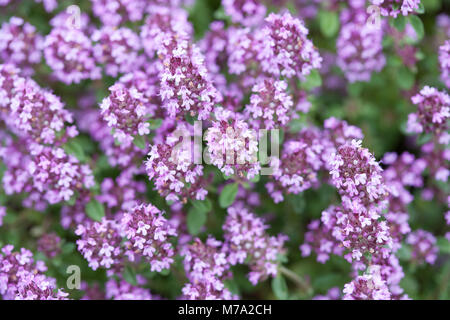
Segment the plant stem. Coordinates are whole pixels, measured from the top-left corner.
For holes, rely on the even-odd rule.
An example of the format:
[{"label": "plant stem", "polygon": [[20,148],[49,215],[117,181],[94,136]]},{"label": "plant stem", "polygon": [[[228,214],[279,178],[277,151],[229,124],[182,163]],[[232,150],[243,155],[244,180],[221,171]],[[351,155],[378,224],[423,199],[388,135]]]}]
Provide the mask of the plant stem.
[{"label": "plant stem", "polygon": [[312,293],[312,289],[308,283],[301,277],[292,271],[283,266],[280,266],[279,269],[280,272],[295,283],[303,292],[309,295]]}]

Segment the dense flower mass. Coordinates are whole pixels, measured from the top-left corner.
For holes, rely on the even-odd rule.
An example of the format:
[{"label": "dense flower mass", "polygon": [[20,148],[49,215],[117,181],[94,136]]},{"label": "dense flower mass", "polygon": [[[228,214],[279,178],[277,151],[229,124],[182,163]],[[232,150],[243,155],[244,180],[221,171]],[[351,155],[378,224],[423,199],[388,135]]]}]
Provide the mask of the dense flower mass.
[{"label": "dense flower mass", "polygon": [[360,10],[356,9],[356,12],[351,12],[341,15],[341,22],[344,24],[340,31],[336,44],[337,54],[337,64],[343,71],[349,82],[362,81],[369,81],[373,72],[379,72],[385,66],[385,56],[383,55],[382,46],[383,33],[381,28],[373,27],[366,22],[368,18],[364,10]]},{"label": "dense flower mass", "polygon": [[231,206],[228,210],[228,215],[223,228],[225,232],[225,243],[228,247],[228,259],[232,265],[245,263],[248,263],[251,271],[248,276],[251,283],[255,285],[269,276],[275,277],[277,275],[278,255],[283,254],[283,244],[288,238],[282,235],[275,237],[268,236],[265,231],[269,227],[263,223],[262,219],[257,217],[246,209],[237,209]]},{"label": "dense flower mass", "polygon": [[113,137],[120,143],[132,141],[133,137],[137,135],[142,136],[146,135],[150,133],[149,124],[146,120],[152,115],[152,110],[143,94],[134,87],[128,88],[123,83],[118,83],[109,88],[111,94],[103,100],[100,106],[104,121],[113,129]]},{"label": "dense flower mass", "polygon": [[311,41],[307,37],[308,31],[301,20],[293,17],[288,13],[281,15],[271,13],[266,19],[266,25],[262,30],[258,38],[262,41],[261,50],[258,54],[258,58],[264,71],[277,76],[281,75],[290,78],[294,76],[302,77],[307,75],[314,69],[320,68],[322,59]]},{"label": "dense flower mass", "polygon": [[0,294],[4,300],[48,300],[61,299],[65,298],[68,294],[61,290],[55,291],[55,280],[51,278],[47,277],[42,273],[48,269],[42,261],[34,261],[33,255],[29,250],[22,248],[18,251],[14,251],[14,245],[6,245],[1,249],[0,258]]},{"label": "dense flower mass", "polygon": [[441,79],[447,87],[448,88],[450,88],[450,40],[447,40],[443,45],[439,47],[439,60],[441,71]]},{"label": "dense flower mass", "polygon": [[150,204],[141,204],[132,208],[129,212],[125,213],[121,221],[121,227],[126,237],[129,241],[128,248],[126,254],[130,260],[135,261],[137,256],[141,255],[149,262],[151,271],[160,271],[164,269],[168,269],[173,262],[174,249],[169,239],[177,235],[176,231],[168,222],[157,208]]},{"label": "dense flower mass", "polygon": [[191,132],[191,128],[187,125],[182,124],[177,127],[178,129],[168,135],[163,143],[156,144],[150,147],[150,151],[145,165],[146,171],[151,181],[154,181],[156,190],[169,201],[181,201],[186,202],[188,198],[200,200],[204,200],[208,192],[204,187],[203,166],[194,163],[194,158],[192,142],[183,135],[187,132]]},{"label": "dense flower mass", "polygon": [[212,122],[212,126],[205,134],[205,139],[207,143],[207,153],[211,163],[219,168],[226,176],[237,175],[243,177],[245,174],[249,180],[254,178],[260,170],[260,166],[257,160],[258,144],[258,137],[256,131],[251,129],[247,123],[239,119],[233,118],[233,115],[226,112],[217,111],[216,115],[217,121]]},{"label": "dense flower mass", "polygon": [[123,250],[120,244],[122,240],[118,223],[113,220],[108,220],[104,218],[99,222],[87,222],[78,226],[75,232],[77,235],[81,237],[77,242],[78,249],[89,263],[89,266],[94,270],[100,267],[109,268],[114,267],[118,267],[123,258]]},{"label": "dense flower mass", "polygon": [[374,5],[379,6],[381,15],[388,16],[397,17],[400,13],[404,16],[414,13],[418,9],[421,2],[420,0],[371,0],[370,2]]},{"label": "dense flower mass", "polygon": [[82,30],[71,28],[61,27],[57,27],[52,30],[50,34],[46,36],[44,44],[44,55],[47,63],[53,71],[56,78],[61,81],[67,84],[78,83],[82,80],[89,79],[99,79],[101,76],[100,68],[96,65],[96,61],[94,57],[93,46],[90,39],[84,34]]},{"label": "dense flower mass", "polygon": [[36,28],[32,25],[26,22],[22,18],[16,17],[12,17],[9,22],[3,23],[0,29],[0,61],[17,65],[21,67],[24,74],[28,75],[33,72],[32,65],[41,62],[43,43],[43,37],[37,33]]},{"label": "dense flower mass", "polygon": [[425,86],[417,95],[413,96],[411,100],[417,107],[417,112],[409,114],[408,118],[407,129],[409,132],[416,133],[432,133],[440,144],[448,144],[450,140],[449,131],[448,119],[450,116],[450,97],[447,93],[438,91],[436,88]]},{"label": "dense flower mass", "polygon": [[395,0],[305,0],[114,0],[66,1],[48,0],[22,1],[0,0],[0,299],[56,300],[257,299],[371,300],[450,299],[449,275],[450,265],[449,129],[450,101],[450,18],[445,1]]},{"label": "dense flower mass", "polygon": [[229,271],[230,265],[226,258],[225,252],[221,242],[211,237],[204,243],[197,239],[191,244],[187,244],[182,248],[181,253],[184,258],[184,266],[188,279],[191,281],[185,285],[182,290],[184,299],[195,300],[200,300],[233,299],[233,294],[225,286],[223,282]]},{"label": "dense flower mass", "polygon": [[119,73],[125,73],[130,72],[139,67],[138,56],[138,52],[141,46],[140,40],[134,32],[127,28],[105,27],[92,33],[92,40],[96,43],[93,48],[94,56],[99,64],[103,64],[105,67],[105,73],[114,77]]}]

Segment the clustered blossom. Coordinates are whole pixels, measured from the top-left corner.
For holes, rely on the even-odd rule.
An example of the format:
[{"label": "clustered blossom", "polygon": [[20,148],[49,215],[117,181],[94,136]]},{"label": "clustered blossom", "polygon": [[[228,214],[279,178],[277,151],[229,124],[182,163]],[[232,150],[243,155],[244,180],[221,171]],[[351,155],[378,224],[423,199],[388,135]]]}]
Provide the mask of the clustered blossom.
[{"label": "clustered blossom", "polygon": [[121,236],[118,223],[113,220],[102,218],[101,222],[88,222],[78,225],[75,233],[82,238],[77,240],[77,247],[80,252],[88,262],[90,267],[95,270],[101,267],[108,269],[112,267],[116,268],[120,267],[123,257],[124,252],[121,246],[122,236]]},{"label": "clustered blossom", "polygon": [[419,8],[420,0],[370,0],[371,3],[379,8],[382,16],[392,17],[396,18],[400,13],[404,16],[408,15],[413,13]]},{"label": "clustered blossom", "polygon": [[94,15],[98,17],[104,25],[109,26],[117,26],[123,23],[130,21],[134,22],[135,21],[142,20],[146,5],[146,0],[91,0],[92,4],[92,8]]},{"label": "clustered blossom", "polygon": [[150,293],[150,290],[146,289],[136,286],[134,286],[124,280],[120,280],[110,279],[106,284],[105,290],[107,299],[120,300],[154,300],[158,298]]},{"label": "clustered blossom", "polygon": [[[383,298],[390,299],[392,294],[400,298],[402,291],[398,285],[403,273],[397,259],[392,254],[394,243],[387,222],[380,219],[382,212],[386,207],[386,198],[388,194],[388,189],[383,180],[382,169],[367,149],[361,147],[361,141],[353,140],[338,147],[335,153],[331,155],[328,163],[331,177],[331,182],[339,191],[342,201],[342,206],[332,206],[323,212],[321,218],[322,226],[318,227],[317,223],[311,226],[315,235],[306,235],[306,243],[301,248],[304,255],[309,255],[311,250],[315,248],[320,256],[320,260],[326,260],[331,253],[341,254],[341,250],[333,250],[334,246],[342,245],[345,250],[344,257],[352,264],[355,271],[367,270],[362,276],[355,275],[354,280],[345,286],[344,291],[346,299],[379,299]],[[334,239],[330,238],[330,233]],[[372,272],[378,270],[376,274]]]},{"label": "clustered blossom", "polygon": [[266,13],[266,7],[258,0],[222,0],[223,8],[224,6],[225,13],[231,17],[232,22],[241,24],[249,27],[257,25],[263,20]]},{"label": "clustered blossom", "polygon": [[128,88],[123,84],[119,82],[109,88],[111,93],[108,97],[104,98],[100,106],[103,118],[114,131],[113,136],[119,143],[132,141],[134,136],[144,136],[150,133],[150,125],[147,121],[152,114],[152,110],[143,94],[134,87]]},{"label": "clustered blossom", "polygon": [[349,82],[364,81],[366,82],[370,80],[372,73],[381,71],[385,64],[385,57],[382,51],[382,38],[383,40],[382,28],[376,28],[366,23],[367,17],[365,11],[361,10],[353,14],[349,14],[350,17],[344,14],[341,15],[342,28],[340,30],[336,44],[337,56],[337,64],[342,70],[345,76]]},{"label": "clustered blossom", "polygon": [[70,295],[59,288],[55,294],[54,284],[45,277],[41,276],[42,275],[27,274],[22,281],[23,281],[19,286],[18,293],[15,298],[17,300],[67,300],[67,296]]},{"label": "clustered blossom", "polygon": [[52,70],[56,78],[66,84],[78,83],[83,80],[90,79],[97,79],[101,78],[101,71],[100,67],[96,65],[96,61],[94,55],[93,46],[91,40],[85,35],[83,31],[75,28],[56,27],[46,36],[44,44],[44,54],[46,62]]},{"label": "clustered blossom", "polygon": [[424,230],[419,229],[409,234],[406,239],[406,243],[411,246],[411,257],[412,261],[418,264],[428,263],[429,264],[434,264],[437,258],[438,250],[436,243],[436,239],[431,233]]},{"label": "clustered blossom", "polygon": [[256,131],[251,129],[247,123],[230,115],[218,111],[216,112],[217,118],[212,124],[205,134],[205,139],[207,143],[207,153],[211,163],[219,168],[225,175],[230,176],[235,174],[241,177],[245,176],[249,179],[253,178],[259,173],[260,165],[257,158],[258,148],[258,136]]},{"label": "clustered blossom", "polygon": [[0,206],[0,228],[3,224],[3,219],[6,215],[6,208],[4,206]]},{"label": "clustered blossom", "polygon": [[88,165],[80,164],[77,158],[71,155],[66,154],[64,150],[60,148],[51,148],[38,146],[32,151],[35,155],[28,165],[28,169],[33,181],[33,185],[51,205],[63,201],[69,201],[74,194],[74,190],[85,188],[90,189],[94,184],[94,182],[91,170]]},{"label": "clustered blossom", "polygon": [[[320,224],[320,220],[313,220],[308,226],[308,230],[305,234],[304,239],[304,243],[300,247],[301,252],[303,257],[310,256],[312,252],[315,252],[317,256],[317,262],[324,263],[329,260],[331,254],[342,256],[344,251],[344,247],[339,245],[338,241],[334,237],[331,230],[326,226]],[[333,215],[329,212],[335,210],[335,207],[331,207],[322,213],[323,216],[332,217]],[[333,225],[329,223],[328,225]]]},{"label": "clustered blossom", "polygon": [[284,200],[284,194],[298,194],[310,188],[320,186],[320,182],[318,178],[321,171],[328,171],[329,167],[328,160],[332,154],[336,152],[336,148],[341,145],[354,139],[362,139],[363,135],[360,129],[335,118],[330,118],[324,121],[324,130],[311,126],[306,127],[296,134],[286,138],[279,158],[274,156],[270,160],[270,166],[273,171],[270,180],[266,185],[267,190],[276,203],[280,202]]},{"label": "clustered blossom", "polygon": [[439,91],[436,88],[425,86],[420,92],[411,98],[412,103],[417,106],[417,111],[408,115],[407,131],[413,133],[432,133],[436,138],[438,143],[445,145],[449,143],[450,139],[449,130],[448,119],[450,116],[450,97],[447,93]]},{"label": "clustered blossom", "polygon": [[439,47],[439,60],[441,71],[441,79],[444,84],[450,89],[450,40],[447,40],[443,45]]},{"label": "clustered blossom", "polygon": [[12,17],[8,22],[3,23],[0,29],[0,61],[13,64],[21,67],[24,75],[29,75],[33,73],[31,66],[40,62],[41,61],[43,46],[43,38],[36,30],[34,26],[26,22],[22,18],[16,17]]},{"label": "clustered blossom", "polygon": [[143,256],[146,261],[150,264],[150,270],[159,272],[164,269],[168,269],[173,262],[174,249],[170,241],[171,238],[177,236],[176,230],[172,227],[159,209],[150,204],[141,204],[134,207],[128,212],[124,213],[123,217],[120,223],[123,232],[129,242],[128,249],[125,254],[127,255],[129,260],[133,261],[137,260],[139,256]]},{"label": "clustered blossom", "polygon": [[228,276],[230,265],[226,258],[225,249],[221,242],[209,237],[204,244],[199,238],[195,239],[193,243],[183,246],[180,253],[184,258],[183,262],[186,274],[190,282],[185,284],[182,290],[183,298],[190,300],[216,300],[221,299],[228,300],[236,298],[225,286],[224,281]]},{"label": "clustered blossom", "polygon": [[152,5],[148,8],[148,14],[141,28],[140,35],[143,47],[148,57],[153,58],[158,50],[164,43],[169,38],[175,34],[184,34],[191,35],[193,31],[193,27],[188,20],[188,14],[186,10],[178,7],[172,7]]},{"label": "clustered blossom", "polygon": [[[190,198],[200,200],[204,200],[208,192],[204,187],[203,166],[194,163],[193,158],[192,145],[190,140],[182,140],[186,137],[169,134],[163,143],[151,145],[145,165],[146,171],[150,180],[154,182],[156,190],[169,201],[181,201],[185,202]],[[182,132],[185,130],[190,131],[187,125],[180,124],[178,127]]]},{"label": "clustered blossom", "polygon": [[146,187],[142,181],[135,181],[133,178],[133,173],[132,169],[127,171],[123,171],[116,179],[109,178],[105,178],[101,184],[101,193],[95,197],[99,202],[105,204],[106,216],[116,217],[122,211],[129,211],[136,205],[141,195],[145,193]]},{"label": "clustered blossom", "polygon": [[93,54],[98,63],[104,65],[106,74],[116,78],[118,73],[126,73],[138,68],[140,64],[138,60],[138,52],[141,47],[141,43],[139,37],[131,30],[127,28],[117,28],[106,26],[98,30],[93,33],[91,38],[95,43],[93,47]]},{"label": "clustered blossom", "polygon": [[25,299],[43,299],[48,300],[65,298],[68,294],[59,289],[57,293],[54,292],[55,287],[55,280],[44,275],[47,268],[42,261],[34,261],[33,255],[29,250],[22,248],[18,251],[14,251],[14,245],[6,245],[1,249],[0,258],[0,295],[4,300]]},{"label": "clustered blossom", "polygon": [[1,116],[9,128],[19,136],[31,139],[38,143],[53,144],[66,138],[76,136],[78,133],[74,126],[64,128],[66,124],[71,124],[73,121],[72,114],[64,108],[64,105],[59,98],[49,91],[40,87],[37,83],[28,78],[24,78],[18,75],[18,69],[11,65],[7,64],[5,65],[0,65],[0,98],[0,110],[4,111]]},{"label": "clustered blossom", "polygon": [[272,180],[266,184],[266,188],[276,203],[281,202],[284,198],[283,193],[287,193],[298,194],[318,183],[318,171],[323,168],[324,164],[321,156],[325,151],[326,147],[323,143],[324,135],[316,128],[312,127],[303,129],[295,136],[285,142],[283,148],[280,158],[272,157],[270,161],[270,166],[273,170]]},{"label": "clustered blossom", "polygon": [[[7,236],[18,231],[0,250],[0,299],[61,300],[70,296],[56,285],[61,281],[65,261],[78,252],[96,274],[108,278],[82,281],[83,299],[146,300],[160,299],[154,290],[179,299],[233,299],[257,296],[273,280],[273,292],[278,298],[277,281],[286,276],[288,298],[397,300],[409,299],[400,282],[414,275],[416,265],[429,264],[426,272],[445,273],[446,255],[442,255],[450,238],[450,197],[446,189],[450,170],[449,127],[450,97],[435,78],[439,64],[441,84],[450,88],[450,16],[439,14],[433,39],[419,42],[421,19],[428,34],[433,11],[424,19],[417,15],[424,9],[420,0],[305,0],[221,0],[208,10],[198,10],[196,0],[90,0],[90,6],[62,8],[58,0],[37,0],[25,6],[24,1],[0,0],[0,6],[6,15],[0,29],[0,228]],[[298,279],[296,263],[313,254],[320,265],[336,258],[348,266],[349,281],[343,287],[319,286],[316,273]],[[418,136],[404,137],[399,127],[397,136],[381,141],[375,134],[402,120],[405,105],[415,109],[409,115],[405,130]],[[424,208],[444,212],[445,227],[433,222],[427,232],[416,225]],[[425,68],[419,66],[425,44],[436,50],[438,59]],[[37,7],[44,6],[47,18],[33,17],[33,25],[18,16]],[[38,255],[51,262],[48,268],[26,248],[13,249],[18,244],[28,244]],[[387,104],[386,123],[372,122],[375,115],[384,115],[379,103]],[[256,289],[250,292],[238,279],[244,274]],[[334,113],[362,125],[361,129],[329,115]],[[362,147],[363,130],[368,133],[367,141],[375,151]],[[308,214],[299,220],[291,212]],[[176,290],[159,286],[176,283]],[[383,84],[396,86],[380,90]],[[403,103],[393,105],[403,95]],[[301,291],[294,293],[294,282]]]},{"label": "clustered blossom", "polygon": [[250,97],[250,104],[247,105],[245,110],[248,112],[253,119],[262,121],[261,127],[268,129],[273,129],[286,126],[291,119],[298,117],[295,112],[296,111],[293,107],[293,102],[292,98],[287,91],[288,85],[286,81],[280,80],[276,81],[271,78],[267,79],[261,79],[252,87],[252,94]]},{"label": "clustered blossom", "polygon": [[353,280],[349,283],[345,285],[343,292],[344,292],[344,300],[391,300],[391,294],[388,287],[385,282],[382,278],[380,272],[381,272],[380,268],[377,266],[370,268],[370,273],[359,276]]},{"label": "clustered blossom", "polygon": [[184,113],[190,113],[192,116],[197,115],[199,120],[203,120],[208,119],[213,107],[221,98],[209,77],[208,71],[205,66],[204,58],[199,48],[195,45],[190,43],[186,34],[182,33],[175,33],[165,40],[163,44],[158,50],[158,55],[161,59],[163,68],[160,74],[161,83],[160,94],[163,104],[172,118]]},{"label": "clustered blossom", "polygon": [[396,212],[406,212],[407,210],[406,206],[413,200],[413,196],[407,188],[412,187],[419,188],[423,187],[423,181],[422,174],[426,167],[426,161],[420,158],[416,160],[415,156],[407,152],[405,152],[400,155],[393,153],[385,153],[382,163],[388,166],[383,172],[383,177],[389,192],[389,210]]},{"label": "clustered blossom", "polygon": [[283,246],[288,237],[280,234],[276,237],[267,235],[265,230],[269,227],[264,224],[263,220],[244,208],[238,209],[230,206],[223,228],[225,232],[224,236],[226,245],[228,249],[227,258],[231,265],[247,263],[250,269],[248,277],[251,283],[255,285],[270,276],[275,277],[277,273],[279,255],[283,254],[284,250]]},{"label": "clustered blossom", "polygon": [[37,246],[39,251],[44,253],[48,258],[52,258],[61,253],[61,245],[60,247],[61,238],[55,233],[45,233],[39,239],[37,243]]},{"label": "clustered blossom", "polygon": [[116,143],[116,140],[111,133],[111,129],[103,118],[103,115],[97,110],[84,110],[77,118],[80,130],[89,133],[93,140],[98,142],[102,151],[107,155],[109,164],[114,167],[126,168],[135,167],[137,163],[140,163],[148,150],[146,148],[142,149],[136,146],[131,139],[126,140],[121,143]]},{"label": "clustered blossom", "polygon": [[69,201],[72,196],[77,192],[90,188],[94,185],[94,181],[91,170],[88,165],[80,164],[77,158],[68,154],[61,148],[53,148],[36,144],[26,145],[27,141],[9,139],[8,144],[4,147],[0,148],[0,156],[6,165],[7,169],[3,177],[3,186],[6,194],[10,195],[24,192],[30,195],[23,204],[29,207],[35,207],[42,210],[45,209],[45,203],[41,203],[43,199],[50,204],[55,204],[64,201]]},{"label": "clustered blossom", "polygon": [[310,73],[312,69],[319,69],[321,65],[322,59],[311,41],[307,38],[308,32],[302,21],[293,17],[288,12],[282,15],[271,13],[265,20],[267,25],[262,29],[260,37],[263,42],[261,50],[258,54],[258,58],[264,71],[277,76],[284,76],[288,78],[296,76],[302,78]]}]

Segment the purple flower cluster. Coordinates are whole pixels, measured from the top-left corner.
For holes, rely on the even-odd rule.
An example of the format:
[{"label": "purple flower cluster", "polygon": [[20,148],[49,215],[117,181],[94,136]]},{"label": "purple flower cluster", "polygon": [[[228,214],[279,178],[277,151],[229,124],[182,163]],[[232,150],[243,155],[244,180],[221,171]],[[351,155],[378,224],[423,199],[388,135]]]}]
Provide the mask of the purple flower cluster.
[{"label": "purple flower cluster", "polygon": [[247,263],[251,271],[248,276],[251,283],[255,285],[270,276],[275,277],[278,272],[277,267],[279,263],[279,255],[284,254],[283,244],[288,238],[282,234],[276,237],[267,235],[265,230],[269,227],[264,224],[263,220],[244,208],[239,209],[230,206],[226,220],[223,226],[224,231],[225,245],[228,250],[227,255],[227,259],[231,265]]},{"label": "purple flower cluster", "polygon": [[204,62],[204,58],[199,48],[194,44],[190,43],[188,35],[184,33],[173,33],[165,39],[162,45],[157,51],[163,65],[163,69],[160,73],[161,84],[160,93],[164,109],[165,107],[171,117],[175,117],[181,114],[188,113],[193,116],[198,115],[198,120],[203,120],[208,119],[215,103],[219,102],[221,98],[219,94],[211,81]]},{"label": "purple flower cluster", "polygon": [[420,92],[420,93],[412,97],[411,101],[417,106],[417,112],[409,114],[408,119],[407,130],[412,133],[431,133],[436,138],[438,143],[445,145],[450,142],[448,119],[450,116],[450,97],[447,93],[439,91],[433,87],[425,86]]},{"label": "purple flower cluster", "polygon": [[216,166],[222,171],[224,175],[229,176],[235,175],[241,177],[245,176],[249,179],[254,178],[258,173],[260,169],[260,165],[257,160],[258,146],[258,137],[256,131],[251,129],[248,124],[232,113],[219,109],[215,112],[217,121],[213,121],[211,126],[207,131],[204,138],[207,144],[207,153],[210,163]]},{"label": "purple flower cluster", "polygon": [[222,3],[226,14],[231,17],[232,22],[241,24],[249,27],[257,25],[264,19],[266,12],[266,7],[258,0],[223,0]]},{"label": "purple flower cluster", "polygon": [[112,267],[119,268],[123,260],[123,256],[124,252],[122,246],[121,248],[122,237],[119,224],[113,220],[109,220],[104,218],[99,222],[87,222],[78,226],[75,232],[77,235],[81,237],[77,242],[77,247],[80,252],[89,263],[89,267],[95,270],[99,267],[103,267],[108,269]]},{"label": "purple flower cluster", "polygon": [[261,63],[261,68],[266,72],[275,76],[284,76],[288,78],[296,76],[301,78],[309,74],[311,70],[320,68],[322,59],[311,41],[307,38],[308,32],[302,21],[293,17],[288,13],[281,15],[271,13],[266,19],[266,25],[261,31],[259,39],[263,40],[261,50],[258,54],[258,58]]},{"label": "purple flower cluster", "polygon": [[188,278],[190,282],[185,285],[182,290],[183,298],[191,300],[204,300],[231,299],[236,298],[225,286],[224,281],[228,276],[230,265],[226,258],[226,254],[221,242],[209,237],[204,244],[200,239],[197,239],[191,244],[186,245],[181,248],[180,253],[184,258],[184,267]]},{"label": "purple flower cluster", "polygon": [[94,49],[91,41],[82,30],[74,28],[68,28],[63,26],[53,28],[51,32],[46,36],[44,44],[44,54],[47,64],[52,68],[54,76],[59,80],[67,84],[78,83],[83,80],[90,79],[97,79],[101,78],[101,71],[100,67],[96,65],[96,60],[94,56]]},{"label": "purple flower cluster", "polygon": [[128,88],[123,84],[119,82],[109,88],[111,94],[103,100],[100,106],[103,118],[107,123],[109,127],[113,129],[113,137],[120,143],[128,143],[132,141],[134,136],[144,136],[150,133],[149,124],[147,121],[152,114],[151,108],[143,94],[134,87]]},{"label": "purple flower cluster", "polygon": [[420,0],[369,0],[372,4],[377,6],[380,8],[380,12],[382,16],[386,16],[397,17],[400,13],[404,16],[408,15],[413,13],[419,8]]},{"label": "purple flower cluster", "polygon": [[3,23],[0,29],[0,60],[4,63],[10,63],[20,67],[24,75],[31,75],[33,72],[32,65],[38,64],[41,60],[43,47],[43,37],[37,33],[36,28],[19,17],[13,17],[7,22]]},{"label": "purple flower cluster", "polygon": [[436,239],[431,233],[424,230],[419,229],[409,234],[406,239],[406,243],[412,247],[411,252],[411,257],[412,261],[419,264],[426,263],[430,264],[434,264],[437,258],[438,249],[436,245]]},{"label": "purple flower cluster", "polygon": [[261,122],[260,128],[273,129],[286,126],[291,119],[298,117],[294,109],[292,97],[287,93],[288,84],[284,81],[276,81],[271,78],[261,79],[252,87],[252,94],[250,98],[250,104],[246,106],[245,111],[249,113],[250,117]]},{"label": "purple flower cluster", "polygon": [[136,286],[130,284],[124,280],[120,280],[110,279],[106,284],[105,290],[107,299],[120,300],[154,300],[159,298],[151,294],[149,290]]},{"label": "purple flower cluster", "polygon": [[450,89],[450,40],[447,40],[443,45],[439,47],[439,60],[441,71],[441,79],[444,84]]},{"label": "purple flower cluster", "polygon": [[127,28],[117,28],[106,26],[101,29],[94,32],[91,37],[94,42],[93,53],[97,62],[104,65],[106,74],[116,78],[118,73],[128,73],[139,67],[138,52],[142,46],[139,37],[134,32]]},{"label": "purple flower cluster", "polygon": [[21,248],[19,252],[14,250],[13,245],[6,245],[1,249],[0,258],[0,294],[4,300],[10,300],[35,299],[44,300],[64,299],[68,294],[61,290],[55,291],[55,280],[42,274],[48,269],[42,261],[34,261],[32,253],[28,249]]},{"label": "purple flower cluster", "polygon": [[349,12],[345,11],[341,14],[341,22],[343,25],[341,29],[336,43],[337,57],[337,64],[343,71],[345,76],[349,82],[362,81],[369,81],[373,72],[377,72],[381,71],[385,64],[385,57],[382,51],[382,42],[383,36],[381,28],[376,28],[366,23],[368,17],[364,9],[348,9]]},{"label": "purple flower cluster", "polygon": [[173,262],[174,249],[169,240],[173,237],[177,236],[176,230],[172,227],[159,209],[152,205],[141,204],[134,207],[128,212],[124,213],[123,217],[120,223],[123,232],[128,241],[126,245],[128,249],[125,253],[130,261],[134,261],[141,256],[150,264],[151,271],[161,272],[164,269],[168,269]]},{"label": "purple flower cluster", "polygon": [[362,139],[363,137],[360,129],[346,123],[335,118],[330,118],[324,121],[324,129],[320,129],[312,126],[304,128],[296,134],[289,137],[283,145],[283,149],[280,158],[272,157],[270,160],[270,165],[273,170],[273,174],[270,181],[265,186],[275,202],[281,202],[284,198],[283,194],[286,193],[298,194],[308,189],[319,185],[320,182],[318,178],[320,171],[328,171],[329,166],[328,160],[332,154],[336,152],[336,148],[340,145],[355,139]]},{"label": "purple flower cluster", "polygon": [[[160,195],[164,197],[169,201],[181,201],[185,202],[190,198],[200,200],[204,200],[208,192],[204,187],[203,170],[203,166],[194,164],[193,157],[192,142],[184,140],[183,136],[172,133],[167,136],[164,143],[156,144],[150,147],[150,151],[146,162],[145,163],[146,171],[151,181],[153,181]],[[181,131],[186,130],[190,133],[189,125],[181,123],[177,126]],[[183,144],[181,148],[179,144]]]},{"label": "purple flower cluster", "polygon": [[61,238],[55,233],[45,233],[39,239],[37,245],[39,251],[45,254],[46,257],[51,258],[52,258],[61,253]]}]

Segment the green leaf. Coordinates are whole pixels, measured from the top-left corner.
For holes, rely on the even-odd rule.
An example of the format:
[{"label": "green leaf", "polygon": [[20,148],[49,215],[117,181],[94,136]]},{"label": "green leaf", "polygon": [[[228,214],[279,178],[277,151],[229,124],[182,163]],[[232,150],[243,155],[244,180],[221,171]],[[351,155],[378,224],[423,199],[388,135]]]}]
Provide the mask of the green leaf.
[{"label": "green leaf", "polygon": [[399,31],[403,31],[405,29],[407,21],[406,17],[402,15],[400,15],[396,18],[392,20],[394,21],[392,23],[395,28]]},{"label": "green leaf", "polygon": [[103,204],[102,204],[98,201],[96,199],[92,199],[85,207],[86,213],[90,218],[96,221],[101,221],[101,219],[105,216],[105,212]]},{"label": "green leaf", "polygon": [[63,148],[67,153],[76,157],[79,161],[83,162],[86,160],[86,156],[84,152],[83,148],[79,142],[75,139],[72,139],[65,144],[64,144]]},{"label": "green leaf", "polygon": [[187,226],[189,233],[193,235],[197,235],[200,231],[203,226],[206,222],[207,218],[207,215],[205,211],[197,210],[193,208],[188,212],[187,219]]},{"label": "green leaf", "polygon": [[437,245],[439,248],[440,253],[450,254],[450,242],[444,237],[438,237],[437,241]]},{"label": "green leaf", "polygon": [[281,274],[279,274],[274,278],[272,280],[272,288],[275,295],[278,299],[282,300],[286,300],[288,297],[288,288],[286,282],[284,278]]},{"label": "green leaf", "polygon": [[418,16],[414,15],[410,15],[409,17],[409,21],[416,32],[418,40],[419,42],[424,36],[424,26],[421,20]]},{"label": "green leaf", "polygon": [[329,38],[335,36],[339,28],[339,18],[337,13],[338,12],[321,10],[318,15],[319,19],[319,26],[321,31],[324,36]]},{"label": "green leaf", "polygon": [[72,242],[67,242],[66,244],[65,242],[61,249],[63,254],[68,254],[72,253],[75,249],[75,244]]},{"label": "green leaf", "polygon": [[195,200],[191,201],[192,204],[195,209],[195,210],[207,213],[212,210],[212,205],[209,199],[207,198],[204,200]]},{"label": "green leaf", "polygon": [[306,81],[302,83],[301,82],[301,87],[308,91],[312,90],[313,89],[322,85],[322,81],[321,76],[318,70],[314,69],[313,69],[310,74],[306,77]]},{"label": "green leaf", "polygon": [[152,119],[148,120],[149,125],[150,124],[149,128],[151,129],[149,130],[155,130],[161,127],[162,123],[163,120],[159,118],[155,119]]},{"label": "green leaf", "polygon": [[134,286],[137,286],[137,282],[136,275],[135,271],[129,266],[126,266],[124,270],[122,275],[123,275],[124,280]]},{"label": "green leaf", "polygon": [[415,80],[415,76],[408,68],[404,67],[398,71],[398,75],[397,79],[398,84],[401,89],[408,90],[414,85]]},{"label": "green leaf", "polygon": [[416,11],[418,14],[422,14],[425,13],[425,8],[423,3],[421,2],[420,1],[418,8],[417,7]]},{"label": "green leaf", "polygon": [[226,208],[233,204],[234,201],[238,191],[238,185],[237,183],[233,183],[225,186],[222,191],[219,197],[219,204],[221,208]]},{"label": "green leaf", "polygon": [[139,136],[135,136],[133,142],[137,147],[141,149],[145,149],[146,145],[145,137],[137,135]]},{"label": "green leaf", "polygon": [[409,261],[411,258],[412,251],[410,247],[410,246],[403,244],[401,248],[397,251],[396,255],[400,260]]}]

